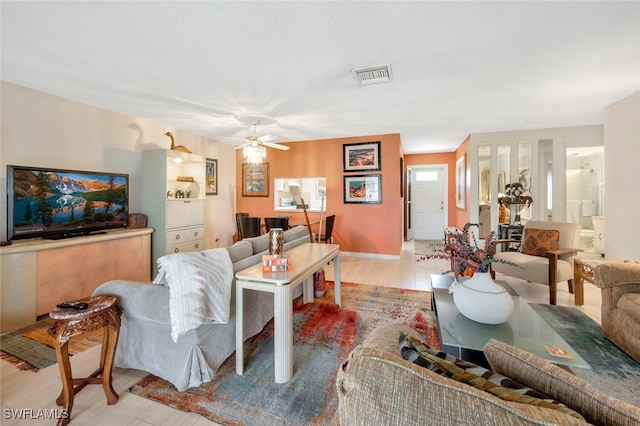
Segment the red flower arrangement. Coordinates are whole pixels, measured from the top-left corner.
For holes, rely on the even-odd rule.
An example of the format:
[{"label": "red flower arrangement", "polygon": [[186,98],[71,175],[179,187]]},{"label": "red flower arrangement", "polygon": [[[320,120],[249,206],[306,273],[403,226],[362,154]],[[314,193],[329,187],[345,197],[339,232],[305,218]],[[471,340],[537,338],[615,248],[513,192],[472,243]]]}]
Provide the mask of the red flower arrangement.
[{"label": "red flower arrangement", "polygon": [[452,261],[452,269],[443,273],[453,272],[456,279],[461,276],[469,277],[473,276],[475,272],[489,272],[490,264],[494,262],[511,264],[512,263],[499,259],[493,257],[496,252],[497,238],[495,231],[493,231],[484,239],[484,246],[480,248],[476,239],[476,235],[470,232],[470,227],[479,227],[478,224],[466,223],[461,233],[454,234],[450,234],[443,251],[422,256],[417,260],[438,259],[447,259]]}]

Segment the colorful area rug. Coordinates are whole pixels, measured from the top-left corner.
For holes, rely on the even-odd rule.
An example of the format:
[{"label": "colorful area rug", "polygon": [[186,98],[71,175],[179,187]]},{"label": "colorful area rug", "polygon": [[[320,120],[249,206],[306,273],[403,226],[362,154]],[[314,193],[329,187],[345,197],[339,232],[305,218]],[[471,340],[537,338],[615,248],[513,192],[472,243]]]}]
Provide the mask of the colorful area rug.
[{"label": "colorful area rug", "polygon": [[183,411],[195,412],[215,422],[226,425],[313,425],[330,424],[337,412],[338,402],[335,381],[337,371],[355,345],[360,343],[374,326],[388,322],[402,322],[410,325],[420,332],[431,345],[439,347],[435,317],[430,309],[431,294],[426,292],[342,283],[342,308],[333,305],[334,296],[332,283],[328,283],[327,294],[312,304],[302,304],[298,298],[294,303],[294,377],[286,384],[274,384],[273,322],[269,323],[262,332],[245,343],[246,362],[244,376],[235,373],[235,355],[230,356],[220,368],[214,381],[180,393],[169,383],[152,375],[133,386],[129,391]]},{"label": "colorful area rug", "polygon": [[[22,329],[0,336],[0,358],[14,365],[21,370],[29,370],[35,372],[52,365],[56,363],[56,356],[54,346],[55,338],[46,332],[54,323],[54,319],[48,318]],[[69,354],[74,355],[96,345],[101,343],[103,334],[102,329],[74,337],[69,342]]]},{"label": "colorful area rug", "polygon": [[600,325],[594,321],[578,308],[574,307],[531,303],[530,305],[571,347],[591,366],[591,370],[572,367],[570,369],[574,374],[608,395],[618,398],[640,407],[640,364],[621,350],[614,344],[602,335]]},{"label": "colorful area rug", "polygon": [[444,240],[414,240],[414,255],[430,255],[436,253],[443,253],[444,249]]}]

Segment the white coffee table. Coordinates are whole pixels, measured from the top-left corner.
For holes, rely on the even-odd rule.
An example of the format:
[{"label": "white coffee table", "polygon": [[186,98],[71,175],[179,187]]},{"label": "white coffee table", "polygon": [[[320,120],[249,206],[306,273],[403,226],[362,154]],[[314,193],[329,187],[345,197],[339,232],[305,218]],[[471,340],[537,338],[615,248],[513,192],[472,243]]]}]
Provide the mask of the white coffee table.
[{"label": "white coffee table", "polygon": [[339,246],[334,244],[305,243],[285,252],[285,256],[292,258],[292,270],[288,272],[268,273],[263,273],[261,262],[236,273],[236,373],[242,375],[244,370],[243,337],[243,293],[245,289],[269,292],[274,293],[274,339],[275,383],[286,383],[293,377],[293,301],[292,294],[295,287],[303,283],[303,297],[304,303],[311,303],[314,299],[313,274],[321,269],[330,261],[334,260],[334,281],[335,303],[341,306],[340,283],[340,277]]}]

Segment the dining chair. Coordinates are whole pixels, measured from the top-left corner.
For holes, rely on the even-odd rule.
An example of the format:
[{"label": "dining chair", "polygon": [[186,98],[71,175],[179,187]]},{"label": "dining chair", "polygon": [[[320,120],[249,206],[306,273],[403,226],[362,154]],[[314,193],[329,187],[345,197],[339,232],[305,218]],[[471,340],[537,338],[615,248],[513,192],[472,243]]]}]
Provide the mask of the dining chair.
[{"label": "dining chair", "polygon": [[289,222],[289,216],[278,216],[274,217],[268,217],[264,218],[265,227],[267,234],[271,228],[280,228],[286,231],[289,227],[288,220]]},{"label": "dining chair", "polygon": [[242,212],[240,213],[236,213],[236,222],[238,237],[238,241],[242,240],[243,238],[241,224],[240,218],[243,217],[249,217],[249,213],[246,213]]},{"label": "dining chair", "polygon": [[244,217],[244,216],[240,218],[241,229],[242,239],[247,238],[256,237],[261,235],[261,219],[258,217]]},{"label": "dining chair", "polygon": [[329,243],[333,243],[332,233],[335,221],[335,215],[330,215],[326,217],[325,228],[324,232],[316,236],[316,240],[319,242]]}]

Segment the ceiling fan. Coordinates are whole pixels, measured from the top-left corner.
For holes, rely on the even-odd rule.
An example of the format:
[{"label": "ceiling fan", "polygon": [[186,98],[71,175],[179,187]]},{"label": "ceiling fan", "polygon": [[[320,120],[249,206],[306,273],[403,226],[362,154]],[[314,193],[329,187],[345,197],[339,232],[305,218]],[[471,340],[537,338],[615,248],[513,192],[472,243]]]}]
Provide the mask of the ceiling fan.
[{"label": "ceiling fan", "polygon": [[259,120],[255,120],[252,124],[253,128],[253,134],[249,135],[244,138],[245,143],[236,147],[236,149],[243,148],[249,146],[264,146],[281,150],[287,150],[291,147],[268,141],[275,139],[273,136],[269,135],[258,136],[256,129],[256,127],[259,123]]},{"label": "ceiling fan", "polygon": [[252,122],[253,128],[253,134],[245,137],[245,143],[236,147],[236,149],[242,149],[245,160],[251,164],[261,164],[266,156],[266,147],[282,150],[288,150],[290,147],[268,141],[273,139],[272,135],[257,136],[256,127],[259,122],[257,119]]}]

